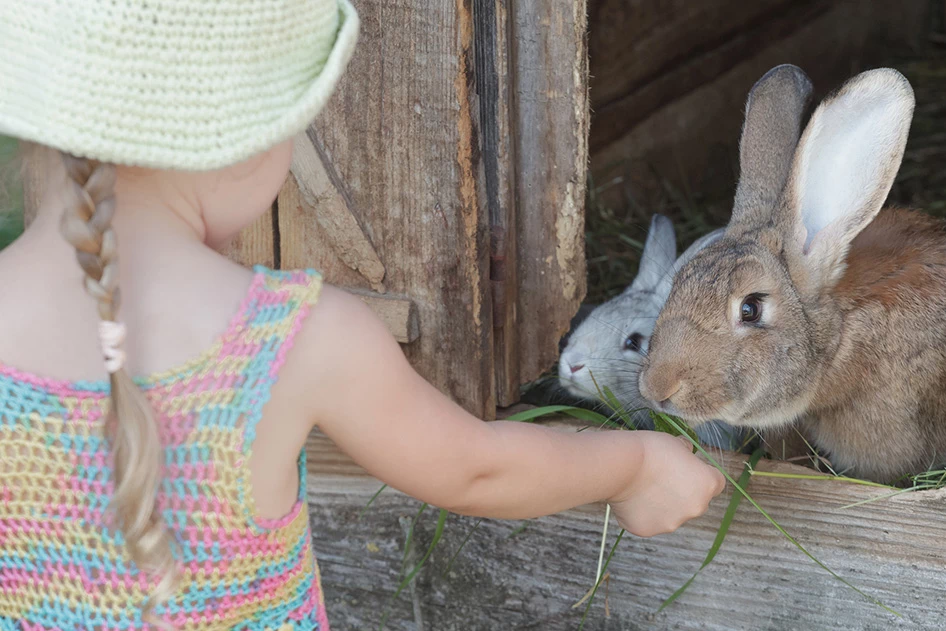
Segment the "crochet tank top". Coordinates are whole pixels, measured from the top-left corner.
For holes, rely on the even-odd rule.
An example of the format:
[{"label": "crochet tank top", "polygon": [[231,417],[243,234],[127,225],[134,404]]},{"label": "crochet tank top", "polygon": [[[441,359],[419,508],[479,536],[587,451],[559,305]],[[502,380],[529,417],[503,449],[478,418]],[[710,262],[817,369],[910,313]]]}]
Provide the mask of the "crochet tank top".
[{"label": "crochet tank top", "polygon": [[[165,449],[164,475],[157,508],[176,539],[174,554],[183,575],[177,593],[154,612],[179,630],[328,631],[317,568],[313,555],[305,499],[305,453],[299,454],[300,488],[297,502],[286,517],[270,521],[256,518],[248,464],[261,413],[293,338],[321,290],[321,277],[314,271],[279,272],[257,267],[250,289],[226,332],[204,354],[178,369],[138,380],[154,409]],[[109,506],[113,488],[109,449],[103,432],[108,403],[108,382],[66,382],[37,378],[0,365],[0,631],[108,631],[157,628],[142,621],[141,604],[152,586],[129,558],[121,534],[112,527]]]}]

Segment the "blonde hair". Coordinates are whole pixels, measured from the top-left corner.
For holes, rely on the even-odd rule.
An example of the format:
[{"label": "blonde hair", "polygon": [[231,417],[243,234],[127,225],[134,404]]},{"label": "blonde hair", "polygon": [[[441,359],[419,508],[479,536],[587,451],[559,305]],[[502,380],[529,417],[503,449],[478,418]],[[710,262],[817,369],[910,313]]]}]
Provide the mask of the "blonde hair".
[{"label": "blonde hair", "polygon": [[[145,605],[145,617],[155,624],[160,624],[153,616],[153,606],[168,599],[175,591],[178,579],[172,548],[173,538],[156,509],[157,496],[161,482],[163,450],[158,430],[150,405],[125,368],[121,368],[110,374],[111,400],[108,428],[114,461],[114,494],[112,506],[132,558],[142,571],[160,579]],[[64,207],[60,225],[61,234],[75,249],[78,262],[85,275],[85,290],[96,300],[99,317],[106,322],[116,322],[120,306],[119,274],[117,240],[112,224],[115,207],[114,193],[116,173],[115,165],[100,163],[63,153],[61,157],[66,170]]]}]

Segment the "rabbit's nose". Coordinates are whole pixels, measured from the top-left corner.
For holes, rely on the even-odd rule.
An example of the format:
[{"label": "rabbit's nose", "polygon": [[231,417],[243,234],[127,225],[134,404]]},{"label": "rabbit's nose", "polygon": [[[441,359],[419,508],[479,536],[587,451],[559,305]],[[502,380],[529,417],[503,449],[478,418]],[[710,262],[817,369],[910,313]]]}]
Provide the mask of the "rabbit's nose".
[{"label": "rabbit's nose", "polygon": [[576,364],[574,365],[569,365],[570,372],[573,374],[578,372],[584,368],[584,364]]},{"label": "rabbit's nose", "polygon": [[654,403],[663,404],[673,397],[681,389],[683,384],[679,376],[679,371],[672,366],[664,364],[665,365],[652,365],[641,373],[639,381],[639,388],[642,396]]}]

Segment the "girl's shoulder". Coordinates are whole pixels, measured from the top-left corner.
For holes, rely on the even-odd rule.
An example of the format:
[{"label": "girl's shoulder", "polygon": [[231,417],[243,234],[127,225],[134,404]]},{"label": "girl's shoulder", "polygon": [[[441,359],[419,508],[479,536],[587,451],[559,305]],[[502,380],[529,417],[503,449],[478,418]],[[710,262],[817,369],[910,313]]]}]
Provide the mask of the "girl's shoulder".
[{"label": "girl's shoulder", "polygon": [[277,320],[298,320],[300,325],[310,309],[318,302],[322,294],[323,286],[322,274],[313,269],[277,270],[261,265],[255,265],[253,269],[254,276],[241,310],[247,325],[262,324],[270,324]]}]

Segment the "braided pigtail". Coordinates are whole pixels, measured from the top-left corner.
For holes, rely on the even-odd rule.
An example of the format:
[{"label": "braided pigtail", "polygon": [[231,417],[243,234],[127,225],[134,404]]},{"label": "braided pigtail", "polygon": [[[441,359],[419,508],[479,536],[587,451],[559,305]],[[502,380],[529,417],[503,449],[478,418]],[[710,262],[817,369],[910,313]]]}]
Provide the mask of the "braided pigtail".
[{"label": "braided pigtail", "polygon": [[61,221],[61,234],[76,250],[78,262],[85,274],[85,289],[97,301],[103,350],[111,387],[111,412],[108,420],[114,461],[115,489],[113,506],[132,558],[142,570],[160,576],[159,583],[148,599],[145,609],[146,617],[153,618],[153,607],[172,595],[177,583],[176,568],[172,554],[172,537],[155,509],[160,482],[163,452],[157,427],[149,404],[124,367],[124,327],[116,321],[120,302],[117,238],[111,224],[115,209],[115,166],[62,154],[67,173],[66,186],[70,191]]}]

